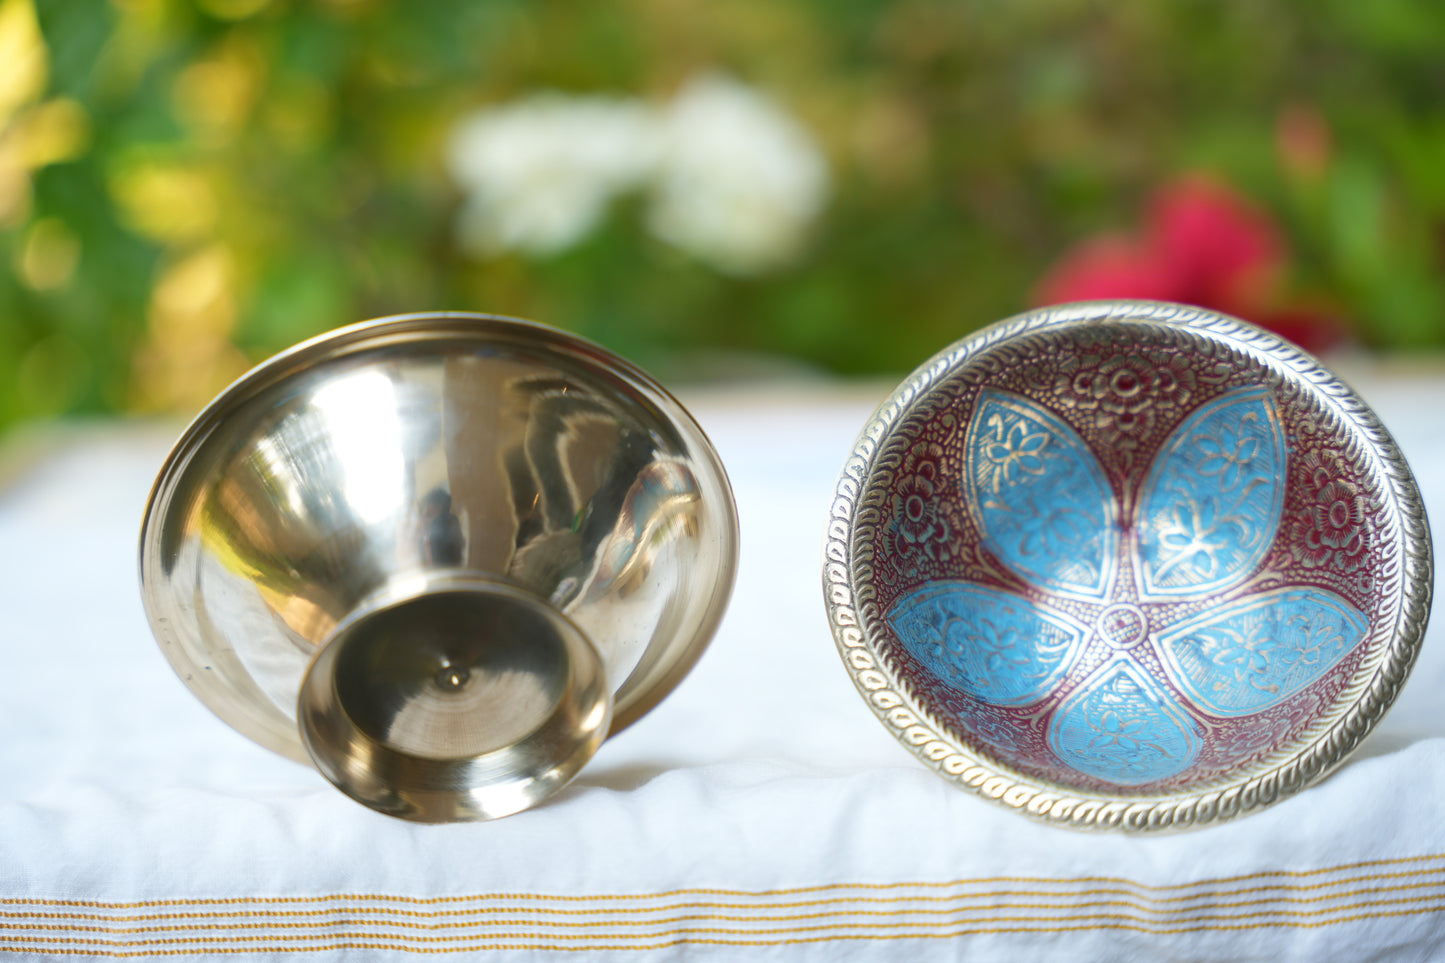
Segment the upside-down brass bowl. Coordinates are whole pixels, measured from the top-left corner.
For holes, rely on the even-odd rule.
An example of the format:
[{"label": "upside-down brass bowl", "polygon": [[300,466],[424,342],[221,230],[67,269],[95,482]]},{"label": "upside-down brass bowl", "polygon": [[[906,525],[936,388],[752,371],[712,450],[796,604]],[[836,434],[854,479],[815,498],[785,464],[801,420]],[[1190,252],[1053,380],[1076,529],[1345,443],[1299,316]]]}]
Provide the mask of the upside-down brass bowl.
[{"label": "upside-down brass bowl", "polygon": [[598,346],[548,327],[499,317],[443,313],[387,318],[334,331],[276,356],[233,384],[191,423],[165,462],[147,505],[141,538],[141,588],[152,629],[176,672],[212,711],[247,737],[290,758],[312,763],[344,793],[379,811],[418,821],[485,820],[528,808],[568,783],[607,737],[635,721],[667,694],[697,661],[719,622],[734,580],[738,526],[731,489],[715,450],[684,408],[646,374]]},{"label": "upside-down brass bowl", "polygon": [[1429,612],[1432,560],[1426,516],[1410,469],[1372,410],[1317,361],[1266,332],[1213,312],[1159,303],[1111,302],[1061,306],[1020,315],[951,346],[912,373],[866,425],[837,485],[827,537],[824,587],[836,642],[859,690],[881,720],[925,763],[969,790],[1050,823],[1079,828],[1158,830],[1195,827],[1255,810],[1301,790],[1339,765],[1389,708],[1414,661]]}]

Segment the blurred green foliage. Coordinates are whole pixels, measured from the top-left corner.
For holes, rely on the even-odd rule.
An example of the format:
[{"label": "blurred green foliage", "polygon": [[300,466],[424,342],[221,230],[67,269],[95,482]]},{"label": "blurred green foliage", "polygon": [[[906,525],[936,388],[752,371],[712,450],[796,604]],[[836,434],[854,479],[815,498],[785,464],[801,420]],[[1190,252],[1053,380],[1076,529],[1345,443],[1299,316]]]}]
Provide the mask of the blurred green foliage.
[{"label": "blurred green foliage", "polygon": [[[257,359],[324,329],[378,315],[445,307],[526,316],[576,330],[664,374],[676,358],[779,355],[837,372],[903,372],[964,332],[1028,306],[1041,276],[1072,245],[1097,233],[1130,229],[1151,191],[1184,172],[1209,170],[1277,218],[1292,249],[1290,287],[1334,308],[1364,344],[1390,349],[1437,347],[1445,338],[1445,9],[1437,0],[1315,0],[1307,2],[996,0],[574,0],[550,4],[503,0],[0,0],[0,425],[68,412],[193,409]],[[468,113],[544,90],[664,98],[702,71],[722,71],[765,93],[813,133],[829,163],[830,200],[796,259],[750,277],[722,273],[649,234],[635,204],[619,202],[581,242],[555,253],[472,255],[456,239],[462,196],[444,161],[449,135]]]}]

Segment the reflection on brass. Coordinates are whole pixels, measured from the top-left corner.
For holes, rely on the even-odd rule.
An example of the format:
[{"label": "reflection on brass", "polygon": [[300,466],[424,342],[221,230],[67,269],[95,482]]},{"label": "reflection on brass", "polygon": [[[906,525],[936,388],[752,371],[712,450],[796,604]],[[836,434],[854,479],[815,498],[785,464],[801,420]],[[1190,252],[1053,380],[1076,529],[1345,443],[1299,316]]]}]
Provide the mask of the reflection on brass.
[{"label": "reflection on brass", "polygon": [[698,658],[717,626],[733,584],[738,527],[730,488],[714,449],[683,407],[645,374],[596,346],[541,325],[480,315],[440,314],[390,318],[342,329],[287,351],[249,373],[210,405],[185,432],[162,469],[147,507],[141,546],[142,591],[153,630],[176,671],[209,708],[246,736],[296,760],[311,762],[342,791],[377,810],[422,821],[494,818],[532,806],[570,780],[607,736],[636,720],[669,692]]}]

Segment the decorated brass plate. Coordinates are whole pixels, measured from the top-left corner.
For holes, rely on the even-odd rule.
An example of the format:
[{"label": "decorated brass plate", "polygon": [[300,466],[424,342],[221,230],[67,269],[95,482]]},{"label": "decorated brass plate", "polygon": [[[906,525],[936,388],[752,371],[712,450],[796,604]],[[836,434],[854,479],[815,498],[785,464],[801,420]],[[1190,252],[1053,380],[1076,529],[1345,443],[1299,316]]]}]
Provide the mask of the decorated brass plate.
[{"label": "decorated brass plate", "polygon": [[917,370],[874,414],[840,476],[830,521],[824,582],[833,631],[845,663],[868,704],[910,750],[950,780],[1043,820],[1074,827],[1152,830],[1198,826],[1254,810],[1300,790],[1340,763],[1384,714],[1415,659],[1428,614],[1432,553],[1420,497],[1406,463],[1370,409],[1316,361],[1270,335],[1229,317],[1175,305],[1121,302],[1065,306],[1021,315],[952,346]]}]

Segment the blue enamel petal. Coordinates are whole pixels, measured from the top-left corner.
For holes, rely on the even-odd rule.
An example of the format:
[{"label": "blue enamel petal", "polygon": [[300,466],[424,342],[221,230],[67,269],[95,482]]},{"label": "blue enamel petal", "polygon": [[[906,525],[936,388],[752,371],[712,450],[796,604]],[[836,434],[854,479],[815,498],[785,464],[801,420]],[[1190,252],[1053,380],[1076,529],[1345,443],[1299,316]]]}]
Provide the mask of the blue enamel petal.
[{"label": "blue enamel petal", "polygon": [[1018,705],[1034,701],[1051,691],[1083,643],[1086,628],[1063,615],[1046,610],[1012,593],[961,582],[931,582],[903,597],[887,612],[887,619],[901,643],[930,673],[948,685],[991,704]]},{"label": "blue enamel petal", "polygon": [[1064,764],[1084,774],[1116,785],[1135,786],[1164,779],[1182,772],[1196,759],[1202,743],[1194,725],[1178,708],[1171,694],[1131,661],[1122,660],[1108,666],[1065,702],[1049,725],[1048,738],[1050,748]]},{"label": "blue enamel petal", "polygon": [[1137,523],[1141,591],[1147,596],[1162,597],[1189,595],[1222,589],[1244,577],[1262,560],[1274,538],[1280,522],[1285,483],[1285,446],[1277,410],[1267,388],[1247,388],[1229,392],[1193,412],[1164,444],[1143,486]]},{"label": "blue enamel petal", "polygon": [[1096,459],[1076,433],[1053,414],[1021,396],[990,389],[981,392],[969,425],[965,445],[964,494],[989,550],[1007,567],[1037,587],[1092,599],[1103,599],[1110,586],[1117,540],[1113,494]]},{"label": "blue enamel petal", "polygon": [[1205,713],[1225,717],[1249,714],[1269,708],[1323,677],[1363,640],[1370,626],[1366,616],[1344,599],[1322,589],[1302,587],[1281,589],[1255,596],[1220,611],[1212,611],[1167,630],[1158,640],[1169,670],[1188,697]]}]

